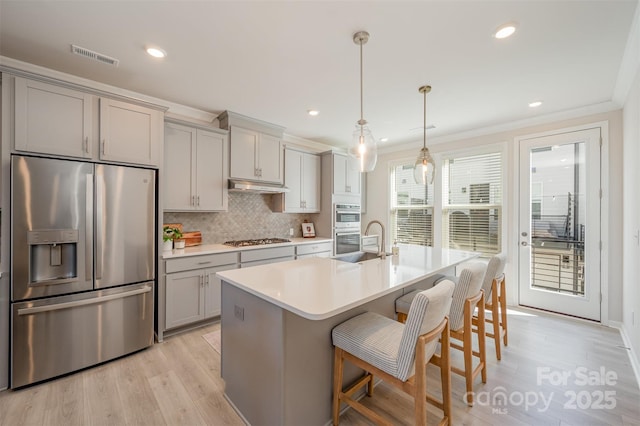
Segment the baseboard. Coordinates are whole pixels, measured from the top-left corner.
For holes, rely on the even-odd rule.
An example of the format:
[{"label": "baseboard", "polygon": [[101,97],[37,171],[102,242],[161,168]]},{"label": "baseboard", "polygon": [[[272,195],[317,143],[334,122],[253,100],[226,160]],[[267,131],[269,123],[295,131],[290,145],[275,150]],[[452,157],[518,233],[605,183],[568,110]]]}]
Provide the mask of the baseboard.
[{"label": "baseboard", "polygon": [[640,360],[632,345],[630,340],[624,323],[617,321],[609,321],[609,326],[615,328],[619,330],[624,344],[627,349],[629,358],[635,375],[638,386],[640,387]]}]

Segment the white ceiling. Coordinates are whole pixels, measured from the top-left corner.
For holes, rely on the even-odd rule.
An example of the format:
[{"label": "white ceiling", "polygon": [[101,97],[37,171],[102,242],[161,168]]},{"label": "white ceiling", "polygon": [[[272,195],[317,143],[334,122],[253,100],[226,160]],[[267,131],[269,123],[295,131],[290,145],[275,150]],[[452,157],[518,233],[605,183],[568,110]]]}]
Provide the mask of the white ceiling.
[{"label": "white ceiling", "polygon": [[[359,48],[351,38],[356,31],[367,30],[372,36],[364,48],[364,114],[376,138],[389,137],[389,144],[422,139],[423,106],[418,87],[428,83],[434,88],[428,96],[428,125],[435,125],[428,137],[436,137],[611,102],[637,1],[376,1],[91,1],[0,1],[0,55],[57,70],[217,114],[229,110],[286,127],[286,133],[335,146],[348,144],[359,114]],[[117,69],[69,53],[72,43],[121,60]],[[511,21],[518,22],[518,31],[510,39],[496,40],[491,34],[499,25]],[[169,55],[161,61],[147,56],[142,48],[151,44],[161,46]],[[530,110],[528,103],[535,100],[545,101],[541,107]],[[306,115],[309,108],[319,109],[320,115],[314,118]]]}]

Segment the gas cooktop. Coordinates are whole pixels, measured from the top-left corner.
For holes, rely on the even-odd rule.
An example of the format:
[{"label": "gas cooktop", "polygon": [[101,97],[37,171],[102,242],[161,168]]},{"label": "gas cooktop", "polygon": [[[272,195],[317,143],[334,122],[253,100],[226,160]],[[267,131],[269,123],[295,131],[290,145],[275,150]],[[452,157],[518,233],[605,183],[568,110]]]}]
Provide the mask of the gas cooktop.
[{"label": "gas cooktop", "polygon": [[226,245],[236,247],[250,246],[272,244],[289,242],[291,241],[287,239],[277,238],[264,238],[260,239],[238,240],[227,241],[222,244]]}]

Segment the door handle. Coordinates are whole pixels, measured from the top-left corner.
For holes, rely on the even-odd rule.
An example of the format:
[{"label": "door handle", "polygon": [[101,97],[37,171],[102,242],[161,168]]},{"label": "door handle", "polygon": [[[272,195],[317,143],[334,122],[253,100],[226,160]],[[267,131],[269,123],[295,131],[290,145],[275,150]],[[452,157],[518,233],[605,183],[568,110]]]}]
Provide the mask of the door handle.
[{"label": "door handle", "polygon": [[120,299],[150,292],[152,288],[149,286],[145,286],[145,287],[125,292],[80,300],[49,305],[18,309],[18,315],[28,315],[65,309],[96,304],[103,303],[112,300]]},{"label": "door handle", "polygon": [[523,246],[527,246],[529,245],[528,242],[524,241],[522,241],[521,244]]}]

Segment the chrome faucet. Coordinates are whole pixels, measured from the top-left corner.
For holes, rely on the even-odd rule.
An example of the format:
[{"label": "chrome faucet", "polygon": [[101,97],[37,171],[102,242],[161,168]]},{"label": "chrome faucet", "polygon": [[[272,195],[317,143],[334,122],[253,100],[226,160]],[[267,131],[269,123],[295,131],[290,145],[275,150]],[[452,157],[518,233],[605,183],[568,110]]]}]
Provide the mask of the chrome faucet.
[{"label": "chrome faucet", "polygon": [[366,228],[365,231],[365,236],[367,236],[371,225],[377,223],[381,228],[382,233],[381,244],[379,248],[378,255],[382,258],[380,259],[384,259],[386,258],[385,245],[385,230],[384,226],[381,221],[375,220],[373,220],[368,223]]}]

